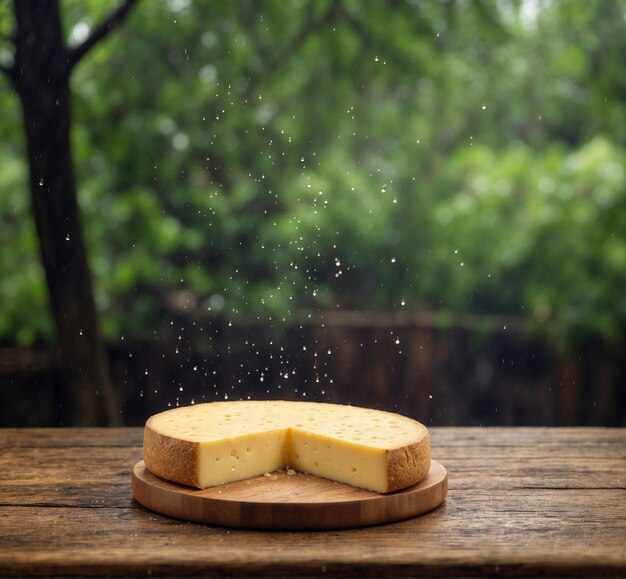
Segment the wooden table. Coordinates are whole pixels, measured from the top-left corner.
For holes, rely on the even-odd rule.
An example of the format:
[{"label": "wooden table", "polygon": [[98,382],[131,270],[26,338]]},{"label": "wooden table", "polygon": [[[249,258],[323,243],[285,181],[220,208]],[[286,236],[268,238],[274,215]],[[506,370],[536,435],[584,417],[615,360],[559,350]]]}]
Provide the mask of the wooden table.
[{"label": "wooden table", "polygon": [[283,532],[241,531],[182,522],[149,512],[133,501],[130,490],[130,471],[141,456],[142,429],[0,429],[0,575],[233,575],[419,575],[442,576],[485,575],[601,575],[626,576],[626,429],[432,428],[433,456],[449,470],[449,492],[446,502],[433,512],[404,522],[353,530],[325,532]]}]

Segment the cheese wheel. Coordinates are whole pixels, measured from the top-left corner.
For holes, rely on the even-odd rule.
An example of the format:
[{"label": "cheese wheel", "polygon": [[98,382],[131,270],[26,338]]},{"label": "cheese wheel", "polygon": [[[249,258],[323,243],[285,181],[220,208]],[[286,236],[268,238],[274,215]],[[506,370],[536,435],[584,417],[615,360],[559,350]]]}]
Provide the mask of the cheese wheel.
[{"label": "cheese wheel", "polygon": [[203,488],[250,478],[281,469],[290,468],[335,481],[382,493],[390,492],[416,484],[426,475],[430,467],[430,440],[427,428],[419,422],[397,414],[358,407],[323,403],[280,401],[223,401],[176,408],[150,417],[146,423],[144,435],[144,459],[146,467],[155,474],[167,480],[199,488]]}]

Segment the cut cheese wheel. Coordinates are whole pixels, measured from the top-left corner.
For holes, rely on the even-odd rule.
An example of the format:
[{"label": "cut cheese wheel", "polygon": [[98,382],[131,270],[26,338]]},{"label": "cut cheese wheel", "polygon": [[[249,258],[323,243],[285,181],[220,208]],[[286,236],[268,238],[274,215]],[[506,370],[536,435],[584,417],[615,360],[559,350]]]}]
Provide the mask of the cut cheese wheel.
[{"label": "cut cheese wheel", "polygon": [[152,416],[146,423],[144,437],[144,458],[147,469],[162,478],[194,487],[203,488],[254,477],[280,469],[290,468],[321,477],[382,493],[390,492],[416,484],[427,474],[430,467],[430,438],[425,426],[404,416],[382,411],[357,407],[322,403],[279,401],[224,401],[177,408]]}]

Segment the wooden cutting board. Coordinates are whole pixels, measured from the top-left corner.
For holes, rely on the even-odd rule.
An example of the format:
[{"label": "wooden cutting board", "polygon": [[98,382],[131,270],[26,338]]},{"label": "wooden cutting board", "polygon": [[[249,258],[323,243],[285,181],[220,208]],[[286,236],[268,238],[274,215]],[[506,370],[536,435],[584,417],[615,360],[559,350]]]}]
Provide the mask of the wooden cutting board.
[{"label": "wooden cutting board", "polygon": [[169,482],[156,476],[145,468],[144,461],[135,464],[132,475],[132,492],[135,499],[150,510],[169,516],[190,521],[234,527],[261,529],[331,529],[357,527],[402,520],[428,512],[443,502],[447,492],[447,470],[439,463],[432,460],[429,474],[418,484],[403,490],[384,495],[301,473],[280,471],[246,480],[201,490]]}]

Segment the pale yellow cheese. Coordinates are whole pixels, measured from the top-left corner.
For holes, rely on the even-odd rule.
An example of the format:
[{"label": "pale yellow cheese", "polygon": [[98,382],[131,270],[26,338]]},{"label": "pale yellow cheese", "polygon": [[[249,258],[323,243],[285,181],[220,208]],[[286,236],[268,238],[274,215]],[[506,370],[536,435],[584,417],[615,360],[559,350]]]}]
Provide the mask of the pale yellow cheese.
[{"label": "pale yellow cheese", "polygon": [[321,403],[278,401],[236,401],[210,403],[172,409],[151,417],[146,424],[144,440],[144,460],[148,469],[165,479],[202,488],[249,478],[280,469],[291,468],[325,478],[380,492],[389,492],[415,484],[425,476],[430,466],[430,441],[427,429],[420,423],[400,415],[366,408]]}]

